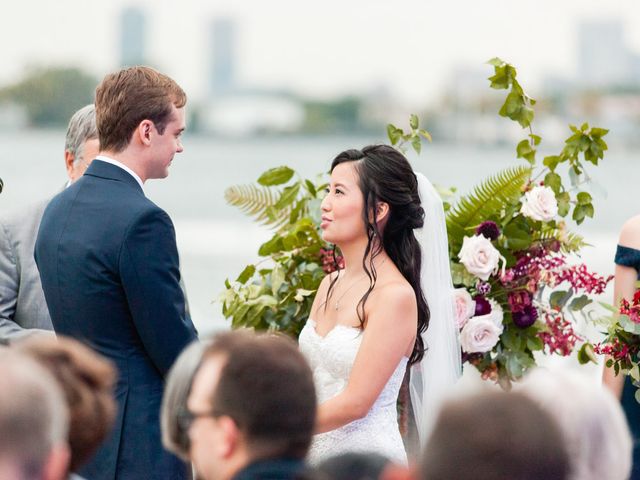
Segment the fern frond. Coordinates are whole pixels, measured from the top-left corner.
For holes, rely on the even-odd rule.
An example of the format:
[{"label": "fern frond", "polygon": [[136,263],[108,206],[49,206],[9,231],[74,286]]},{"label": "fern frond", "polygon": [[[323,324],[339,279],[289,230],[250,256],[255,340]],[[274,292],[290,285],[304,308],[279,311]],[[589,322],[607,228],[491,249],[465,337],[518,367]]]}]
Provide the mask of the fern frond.
[{"label": "fern frond", "polygon": [[246,215],[254,218],[255,221],[267,226],[271,226],[277,228],[287,222],[292,208],[277,209],[273,208],[279,199],[281,192],[275,189],[267,187],[249,184],[247,185],[238,185],[232,186],[226,189],[224,195],[227,203],[238,208]]},{"label": "fern frond", "polygon": [[545,240],[558,239],[562,238],[561,252],[566,254],[580,251],[583,247],[592,246],[586,242],[582,236],[576,233],[566,231],[562,232],[557,228],[546,228],[536,234],[536,240]]},{"label": "fern frond", "polygon": [[449,238],[451,255],[457,254],[461,247],[464,236],[474,235],[471,228],[490,218],[496,218],[502,214],[503,210],[515,204],[522,195],[522,188],[531,176],[531,167],[523,166],[517,166],[505,169],[491,176],[474,188],[473,192],[461,198],[449,211],[447,218],[447,227]]}]

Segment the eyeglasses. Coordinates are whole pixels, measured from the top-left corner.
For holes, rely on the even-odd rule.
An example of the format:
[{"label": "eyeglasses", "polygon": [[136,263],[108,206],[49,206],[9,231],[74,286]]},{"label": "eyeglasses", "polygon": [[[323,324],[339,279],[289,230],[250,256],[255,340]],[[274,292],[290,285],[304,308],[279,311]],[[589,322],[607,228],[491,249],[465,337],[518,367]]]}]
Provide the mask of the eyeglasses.
[{"label": "eyeglasses", "polygon": [[201,418],[208,417],[216,418],[222,415],[221,413],[214,410],[203,412],[194,412],[190,411],[187,407],[183,407],[178,411],[177,416],[177,423],[184,433],[188,432],[192,424],[197,418]]}]

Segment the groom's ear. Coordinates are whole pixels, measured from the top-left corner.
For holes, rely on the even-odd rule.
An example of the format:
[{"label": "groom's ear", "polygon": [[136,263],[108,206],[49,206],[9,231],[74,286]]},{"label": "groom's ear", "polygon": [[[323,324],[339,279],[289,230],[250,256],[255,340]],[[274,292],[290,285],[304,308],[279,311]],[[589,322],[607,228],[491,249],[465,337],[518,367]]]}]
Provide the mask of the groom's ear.
[{"label": "groom's ear", "polygon": [[136,127],[135,135],[137,135],[139,139],[141,144],[148,146],[151,144],[151,139],[152,133],[154,126],[153,122],[150,120],[144,119],[146,120],[141,121],[137,128]]}]

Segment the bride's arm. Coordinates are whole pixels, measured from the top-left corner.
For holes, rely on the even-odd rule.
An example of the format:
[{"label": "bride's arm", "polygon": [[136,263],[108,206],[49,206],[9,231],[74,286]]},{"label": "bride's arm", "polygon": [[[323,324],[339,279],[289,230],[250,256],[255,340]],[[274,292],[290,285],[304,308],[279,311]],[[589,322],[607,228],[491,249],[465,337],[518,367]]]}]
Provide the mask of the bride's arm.
[{"label": "bride's arm", "polygon": [[415,340],[417,325],[417,308],[415,294],[412,288],[406,284],[389,284],[377,291],[375,297],[370,297],[367,307],[368,315],[367,322],[362,341],[354,362],[348,383],[343,392],[319,405],[316,427],[316,433],[326,432],[340,427],[365,416],[369,411],[398,365],[403,356],[410,350]]}]

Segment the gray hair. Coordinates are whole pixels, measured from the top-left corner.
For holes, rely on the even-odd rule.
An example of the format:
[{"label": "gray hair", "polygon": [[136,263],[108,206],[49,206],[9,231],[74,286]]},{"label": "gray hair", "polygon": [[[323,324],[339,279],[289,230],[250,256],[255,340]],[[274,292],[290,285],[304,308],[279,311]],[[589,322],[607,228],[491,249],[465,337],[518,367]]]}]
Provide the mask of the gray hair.
[{"label": "gray hair", "polygon": [[39,478],[48,456],[54,447],[66,444],[68,429],[68,412],[64,396],[54,378],[33,359],[9,349],[0,349],[0,456],[10,459],[26,478]]},{"label": "gray hair", "polygon": [[162,443],[166,449],[186,461],[189,460],[190,441],[187,432],[183,430],[178,420],[179,414],[186,407],[187,399],[190,393],[192,381],[196,371],[201,363],[204,351],[208,343],[206,342],[195,341],[185,348],[179,356],[169,372],[162,401],[161,414]]},{"label": "gray hair", "polygon": [[66,134],[65,145],[65,150],[73,154],[75,158],[74,164],[82,159],[84,145],[86,141],[98,138],[98,133],[96,125],[95,105],[89,104],[74,113],[70,120]]},{"label": "gray hair", "polygon": [[609,480],[626,480],[630,474],[632,463],[632,440],[627,422],[619,402],[612,394],[595,379],[587,378],[584,374],[557,369],[549,370],[540,368],[534,371],[522,382],[519,391],[529,396],[554,417],[564,435],[571,464],[569,480],[595,480],[605,478]]}]

